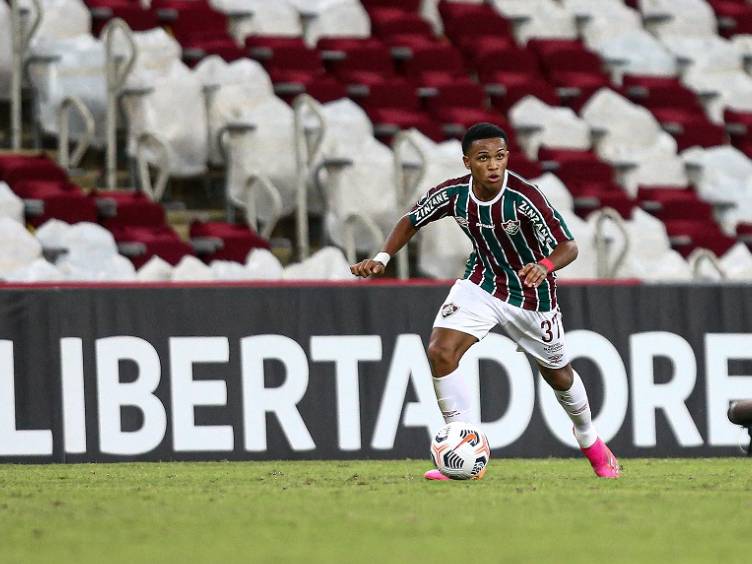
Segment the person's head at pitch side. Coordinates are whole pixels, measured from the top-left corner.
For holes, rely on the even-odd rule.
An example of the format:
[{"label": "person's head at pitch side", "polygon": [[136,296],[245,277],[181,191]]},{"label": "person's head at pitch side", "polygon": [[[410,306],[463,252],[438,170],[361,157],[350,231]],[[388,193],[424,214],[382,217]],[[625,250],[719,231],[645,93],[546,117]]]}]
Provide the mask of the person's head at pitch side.
[{"label": "person's head at pitch side", "polygon": [[490,195],[497,193],[503,185],[509,158],[508,137],[505,131],[499,126],[486,122],[481,122],[470,127],[462,138],[463,162],[466,168],[470,170],[476,188],[480,192]]}]

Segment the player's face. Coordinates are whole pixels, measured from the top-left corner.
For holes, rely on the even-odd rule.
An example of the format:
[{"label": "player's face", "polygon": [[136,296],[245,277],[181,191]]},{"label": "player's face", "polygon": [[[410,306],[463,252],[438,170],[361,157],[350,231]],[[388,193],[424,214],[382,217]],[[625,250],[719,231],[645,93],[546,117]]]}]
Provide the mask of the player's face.
[{"label": "player's face", "polygon": [[489,191],[498,191],[502,185],[509,158],[509,152],[506,142],[502,137],[476,140],[471,144],[467,155],[462,156],[465,165],[471,172],[473,181]]}]

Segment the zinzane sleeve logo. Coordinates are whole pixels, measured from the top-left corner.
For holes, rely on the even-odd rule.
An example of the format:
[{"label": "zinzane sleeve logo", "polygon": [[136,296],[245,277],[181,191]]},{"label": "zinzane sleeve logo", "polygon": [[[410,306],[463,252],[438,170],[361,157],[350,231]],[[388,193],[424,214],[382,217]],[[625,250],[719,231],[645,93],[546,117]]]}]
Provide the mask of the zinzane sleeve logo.
[{"label": "zinzane sleeve logo", "polygon": [[446,190],[442,189],[434,189],[427,192],[418,202],[408,215],[409,215],[414,226],[426,224],[446,216],[450,207],[449,203],[450,199]]}]

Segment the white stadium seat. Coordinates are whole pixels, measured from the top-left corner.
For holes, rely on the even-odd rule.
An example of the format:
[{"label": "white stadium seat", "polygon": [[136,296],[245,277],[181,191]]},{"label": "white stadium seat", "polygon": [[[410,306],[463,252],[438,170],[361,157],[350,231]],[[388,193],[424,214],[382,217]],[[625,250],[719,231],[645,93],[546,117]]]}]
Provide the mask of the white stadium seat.
[{"label": "white stadium seat", "polygon": [[25,227],[22,223],[7,217],[0,217],[0,278],[4,278],[9,274],[32,263],[42,255],[42,247],[40,243]]},{"label": "white stadium seat", "polygon": [[720,224],[727,233],[732,233],[739,222],[752,222],[752,160],[732,146],[721,146],[705,149],[695,147],[682,152],[682,159],[695,170],[692,179],[701,198],[718,206],[716,214]]},{"label": "white stadium seat", "polygon": [[[36,93],[39,123],[43,131],[49,134],[58,135],[58,110],[63,100],[68,97],[78,97],[93,116],[95,125],[95,137],[92,143],[96,146],[103,146],[105,142],[105,122],[107,91],[105,75],[105,49],[103,43],[88,34],[36,43],[32,50],[33,56],[51,57],[55,59],[50,62],[30,65],[29,74]],[[85,130],[78,114],[73,114],[70,123],[70,136],[75,139]]]},{"label": "white stadium seat", "polygon": [[651,32],[655,32],[659,37],[672,36],[708,36],[716,34],[716,19],[712,7],[704,0],[639,0],[638,5],[645,19],[646,26]]},{"label": "white stadium seat", "polygon": [[591,138],[590,127],[571,108],[550,106],[533,96],[526,96],[513,105],[509,112],[509,117],[512,124],[517,130],[533,127],[537,130],[525,139],[518,139],[529,158],[535,159],[541,146],[581,150],[585,150],[591,148]]},{"label": "white stadium seat", "polygon": [[706,103],[706,109],[711,120],[719,124],[723,123],[723,110],[729,108],[746,112],[752,111],[752,77],[740,68],[735,70],[727,70],[708,68],[693,68],[683,75],[682,80],[689,88],[698,93],[713,93],[717,95]]},{"label": "white stadium seat", "polygon": [[299,37],[303,34],[302,22],[298,11],[292,4],[285,0],[277,0],[273,2],[266,0],[210,0],[210,4],[217,10],[229,15],[246,12],[252,15],[248,18],[232,18],[230,22],[231,34],[241,42],[249,35]]},{"label": "white stadium seat", "polygon": [[[457,140],[436,143],[414,128],[405,133],[409,141],[399,147],[402,162],[409,164],[422,164],[422,174],[413,185],[412,193],[406,194],[399,213],[406,213],[423,195],[427,190],[449,179],[463,176],[468,173],[463,164],[461,143]],[[417,237],[418,252],[417,267],[421,274],[435,278],[446,279],[461,277],[464,271],[466,260],[472,250],[472,246],[469,240],[453,219],[443,219],[427,225],[421,229]]]},{"label": "white stadium seat", "polygon": [[68,281],[128,281],[135,280],[136,274],[133,265],[129,260],[118,253],[118,249],[112,234],[104,228],[96,224],[86,222],[82,222],[70,226],[63,232],[59,242],[59,246],[68,250],[57,259],[55,264],[63,274]]},{"label": "white stadium seat", "polygon": [[575,280],[592,279],[597,277],[596,253],[594,243],[594,231],[593,226],[576,215],[571,210],[565,209],[558,209],[564,219],[577,244],[578,252],[578,259],[556,273],[558,277],[565,280]]},{"label": "white stadium seat", "polygon": [[247,269],[245,265],[237,262],[225,260],[215,260],[211,262],[210,267],[214,275],[216,280],[225,281],[231,281],[248,280],[253,279],[252,273]]},{"label": "white stadium seat", "polygon": [[575,17],[583,20],[581,27],[581,33],[586,45],[591,49],[596,51],[603,41],[621,34],[629,30],[638,30],[642,28],[642,23],[640,15],[637,11],[625,5],[619,0],[602,1],[598,0],[564,0],[563,7]]},{"label": "white stadium seat", "polygon": [[[162,28],[156,28],[147,31],[133,32],[132,36],[138,52],[133,69],[128,78],[126,86],[131,87],[142,87],[150,85],[162,73],[168,71],[174,62],[181,60],[182,52],[180,44]],[[115,53],[122,56],[129,55],[129,46],[125,38],[119,33],[115,33],[112,37]]]},{"label": "white stadium seat", "polygon": [[173,266],[168,263],[155,254],[137,271],[136,279],[141,282],[166,282],[172,279]]},{"label": "white stadium seat", "polygon": [[[631,220],[623,222],[627,232],[628,250],[623,262],[615,274],[616,278],[637,278],[645,280],[689,280],[692,276],[690,267],[679,254],[672,250],[663,222],[638,208],[634,208]],[[622,233],[612,222],[605,222],[604,231],[607,240],[611,241],[609,254],[610,260],[614,260],[620,251],[624,242]],[[588,217],[588,221],[594,228],[598,214],[594,213]]]},{"label": "white stadium seat", "polygon": [[623,74],[654,76],[675,76],[677,72],[677,65],[674,57],[662,43],[652,35],[643,29],[631,29],[603,38],[595,47],[602,58],[610,62],[613,69],[613,78],[619,83]]},{"label": "white stadium seat", "polygon": [[16,195],[5,182],[0,182],[0,218],[7,218],[15,220],[20,224],[24,223],[24,201]]},{"label": "white stadium seat", "polygon": [[[227,195],[234,204],[245,206],[247,202],[248,179],[252,177],[266,177],[279,193],[282,216],[294,210],[297,173],[294,149],[294,117],[292,108],[274,95],[272,84],[261,64],[249,59],[241,59],[229,64],[214,55],[203,60],[194,71],[205,89],[207,100],[210,159],[213,164],[221,164],[225,155],[227,159]],[[264,223],[273,219],[274,204],[266,192],[258,190],[255,197],[256,214]],[[222,136],[224,151],[220,151],[219,138],[223,129],[227,132]]]},{"label": "white stadium seat", "polygon": [[[358,250],[370,252],[375,245],[379,245],[372,230],[364,225],[363,221],[374,224],[381,232],[380,238],[391,228],[399,215],[394,172],[394,157],[392,151],[373,137],[372,125],[362,108],[349,99],[342,99],[322,105],[312,102],[323,119],[324,135],[319,153],[313,157],[312,170],[324,165],[325,169],[321,175],[327,234],[336,245],[344,245],[345,224],[353,216],[360,216],[364,219],[354,222],[355,243]],[[308,114],[303,117],[305,123],[309,123],[312,116]],[[339,161],[341,166],[326,166]]]},{"label": "white stadium seat", "polygon": [[[208,139],[205,108],[201,83],[197,76],[181,62],[181,46],[161,28],[132,34],[138,54],[133,69],[126,81],[126,94],[140,91],[140,94],[123,96],[123,104],[128,124],[128,155],[135,158],[139,137],[149,134],[163,143],[167,151],[167,165],[170,176],[184,177],[198,175],[206,170],[208,150]],[[148,143],[145,147],[146,160],[153,165],[161,161],[159,150]],[[115,34],[115,45],[117,52],[122,53],[126,48],[123,39]]]},{"label": "white stadium seat", "polygon": [[348,261],[340,250],[335,247],[325,247],[318,251],[302,262],[291,264],[284,269],[283,278],[290,280],[352,280],[356,278],[351,274]]},{"label": "white stadium seat", "polygon": [[215,275],[211,268],[196,257],[186,254],[174,268],[172,272],[172,281],[181,282],[206,281],[211,281],[215,280]]},{"label": "white stadium seat", "polygon": [[[42,47],[47,43],[54,43],[61,40],[90,34],[91,24],[91,15],[85,4],[80,0],[40,0],[42,11],[42,17],[41,22],[32,40],[31,47]],[[19,6],[33,11],[35,6],[31,0],[19,0]]]},{"label": "white stadium seat", "polygon": [[[574,208],[574,203],[572,195],[563,182],[554,174],[549,172],[537,178],[531,180],[543,193],[554,208],[560,211],[564,211],[573,212]],[[511,168],[513,171],[514,167],[512,162]]]},{"label": "white stadium seat", "polygon": [[519,43],[524,44],[531,39],[575,39],[578,35],[575,19],[571,13],[556,2],[549,0],[494,0],[493,4],[502,15],[520,21],[519,25],[515,27],[515,34]]},{"label": "white stadium seat", "polygon": [[262,280],[276,280],[282,278],[284,269],[282,265],[275,255],[266,249],[261,248],[257,248],[251,250],[246,258],[245,266],[249,273],[249,279]]},{"label": "white stadium seat", "polygon": [[310,47],[314,47],[319,39],[325,37],[358,37],[365,38],[371,35],[370,20],[367,13],[358,0],[288,0],[300,12],[304,22],[304,33],[305,41]]},{"label": "white stadium seat", "polygon": [[219,146],[218,135],[221,129],[231,123],[239,122],[248,115],[243,116],[244,111],[270,98],[275,98],[272,82],[263,67],[256,61],[249,59],[241,59],[228,64],[216,54],[203,59],[193,70],[199,78],[207,94],[210,160],[214,164],[223,164],[223,156]]},{"label": "white stadium seat", "polygon": [[622,175],[620,182],[633,197],[638,185],[686,186],[688,182],[683,161],[678,157],[676,142],[672,136],[665,132],[649,110],[632,102],[610,89],[604,88],[595,93],[583,107],[580,114],[592,129],[606,133],[596,144],[596,152],[603,159],[613,164],[628,163],[636,166]]},{"label": "white stadium seat", "polygon": [[65,275],[54,265],[42,258],[37,258],[32,262],[7,274],[4,279],[9,282],[25,283],[66,281]]},{"label": "white stadium seat", "polygon": [[[208,151],[207,124],[201,83],[198,77],[180,61],[173,61],[160,76],[142,75],[140,79],[142,85],[151,88],[150,92],[139,96],[127,96],[123,103],[128,119],[128,154],[132,157],[136,157],[137,144],[140,137],[147,134],[159,140],[167,150],[167,164],[170,176],[185,177],[201,174],[206,170]],[[156,164],[160,162],[159,152],[147,145],[146,159],[149,163]]]},{"label": "white stadium seat", "polygon": [[728,279],[735,280],[752,280],[752,254],[747,246],[743,243],[737,243],[720,258],[720,264]]}]

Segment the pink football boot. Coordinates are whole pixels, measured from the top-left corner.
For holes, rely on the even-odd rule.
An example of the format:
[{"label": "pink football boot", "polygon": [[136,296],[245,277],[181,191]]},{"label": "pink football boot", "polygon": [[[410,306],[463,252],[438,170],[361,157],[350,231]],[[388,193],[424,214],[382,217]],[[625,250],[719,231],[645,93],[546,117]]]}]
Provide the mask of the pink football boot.
[{"label": "pink football boot", "polygon": [[610,450],[599,437],[594,444],[586,448],[581,448],[581,450],[589,460],[596,475],[603,478],[620,478],[620,468],[617,460]]},{"label": "pink football boot", "polygon": [[433,469],[428,471],[424,473],[424,478],[428,480],[437,480],[441,481],[446,480],[451,480],[437,469]]}]

